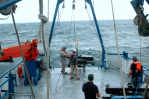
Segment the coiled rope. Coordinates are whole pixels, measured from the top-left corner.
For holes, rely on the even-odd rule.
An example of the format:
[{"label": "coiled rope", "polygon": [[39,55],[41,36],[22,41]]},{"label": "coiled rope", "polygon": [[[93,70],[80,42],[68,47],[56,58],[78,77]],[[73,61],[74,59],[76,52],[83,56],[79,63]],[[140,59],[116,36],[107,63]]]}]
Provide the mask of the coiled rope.
[{"label": "coiled rope", "polygon": [[[43,42],[44,53],[46,53],[46,47],[44,37],[44,24],[48,22],[48,18],[47,20],[46,16],[43,15],[43,0],[39,0],[40,10],[40,15],[39,13],[38,17],[41,21],[39,29],[38,41],[40,42],[44,41]],[[41,35],[41,29],[42,31],[42,38]]]},{"label": "coiled rope", "polygon": [[126,95],[125,91],[123,78],[122,71],[121,62],[120,57],[118,44],[117,35],[116,28],[114,15],[113,4],[112,0],[111,1],[112,13],[113,17],[113,21],[114,25],[115,35],[117,47],[118,56],[119,60],[120,71],[121,73],[121,77],[123,89],[124,98],[126,99]]}]

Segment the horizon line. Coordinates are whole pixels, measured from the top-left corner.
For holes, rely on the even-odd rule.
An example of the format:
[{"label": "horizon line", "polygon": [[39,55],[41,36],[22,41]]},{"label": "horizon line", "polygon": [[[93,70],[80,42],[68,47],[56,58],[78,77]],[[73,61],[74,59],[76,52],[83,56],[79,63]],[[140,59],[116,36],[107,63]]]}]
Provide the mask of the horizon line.
[{"label": "horizon line", "polygon": [[[32,22],[16,22],[16,24],[22,23],[40,23],[40,19],[39,22],[36,21]],[[99,21],[104,21],[108,20],[111,21],[113,19],[104,19],[102,20],[96,20]],[[134,20],[132,19],[115,19],[118,20]],[[7,22],[9,23],[5,22],[7,23],[0,23],[1,24],[14,24],[9,22]],[[77,21],[91,21],[89,20],[74,20]],[[67,22],[72,20],[67,20],[65,21],[59,21],[62,22]],[[53,21],[48,21],[51,23]],[[92,21],[93,21],[93,20],[92,19]]]}]

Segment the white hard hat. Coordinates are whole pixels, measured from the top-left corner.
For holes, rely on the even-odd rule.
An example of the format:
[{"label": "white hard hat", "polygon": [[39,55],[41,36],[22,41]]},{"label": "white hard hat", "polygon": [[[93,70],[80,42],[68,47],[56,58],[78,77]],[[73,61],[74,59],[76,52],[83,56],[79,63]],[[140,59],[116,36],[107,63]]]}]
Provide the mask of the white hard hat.
[{"label": "white hard hat", "polygon": [[76,52],[76,49],[74,49],[73,52]]}]

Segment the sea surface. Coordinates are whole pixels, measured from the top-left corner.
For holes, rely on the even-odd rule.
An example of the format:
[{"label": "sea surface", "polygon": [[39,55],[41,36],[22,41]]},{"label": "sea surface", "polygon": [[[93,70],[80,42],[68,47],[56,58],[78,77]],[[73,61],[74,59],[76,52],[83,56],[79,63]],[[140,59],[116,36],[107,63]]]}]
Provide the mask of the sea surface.
[{"label": "sea surface", "polygon": [[[50,44],[50,58],[51,66],[56,67],[61,67],[59,53],[61,48],[65,46],[66,48],[67,46],[67,54],[71,54],[73,49],[75,49],[75,38],[79,41],[78,48],[78,54],[81,55],[90,55],[94,57],[95,61],[95,66],[101,65],[101,60],[102,50],[100,41],[98,35],[95,30],[95,26],[93,25],[91,21],[76,21],[74,26],[74,22],[67,21],[63,21],[63,22],[56,23],[51,43]],[[140,37],[138,33],[138,27],[133,24],[133,20],[116,20],[116,29],[118,41],[119,51],[121,54],[124,51],[128,52],[130,57],[135,56],[139,57],[139,58],[143,65],[147,66],[148,68],[149,60],[149,56],[148,58],[149,52],[149,37]],[[106,53],[117,53],[117,49],[114,29],[113,20],[99,20],[98,22],[100,31],[102,36],[103,44],[105,48]],[[1,47],[3,48],[13,46],[18,44],[16,33],[13,24],[0,24],[0,37]],[[36,22],[37,23],[17,23],[17,28],[21,42],[24,42],[28,40],[36,39],[38,38],[39,30],[40,23]],[[19,58],[15,58],[13,63],[5,63],[1,62],[0,65],[0,74],[4,73],[5,72],[12,67],[17,63],[23,59],[20,56]],[[45,41],[47,45],[47,43],[47,31],[47,25],[46,23],[44,28],[45,36]],[[43,54],[43,45],[42,43],[38,43],[38,48],[41,54],[42,52]],[[49,29],[51,30],[51,23],[50,21]]]}]

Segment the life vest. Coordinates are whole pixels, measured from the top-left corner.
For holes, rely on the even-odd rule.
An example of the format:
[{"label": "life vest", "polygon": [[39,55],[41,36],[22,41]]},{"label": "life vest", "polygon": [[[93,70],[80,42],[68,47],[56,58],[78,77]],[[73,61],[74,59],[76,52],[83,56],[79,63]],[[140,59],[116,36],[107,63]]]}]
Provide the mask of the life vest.
[{"label": "life vest", "polygon": [[141,69],[141,63],[139,62],[134,62],[132,63],[136,64],[136,70],[140,71]]},{"label": "life vest", "polygon": [[73,61],[73,56],[76,54],[72,53],[71,56],[70,61]]},{"label": "life vest", "polygon": [[64,49],[59,50],[62,51],[66,54],[67,54]]},{"label": "life vest", "polygon": [[23,72],[22,67],[20,66],[18,66],[18,74],[19,78],[22,78]]},{"label": "life vest", "polygon": [[76,60],[73,60],[73,58],[75,54],[73,52],[71,55],[70,61],[74,63],[74,68],[76,64]]}]

